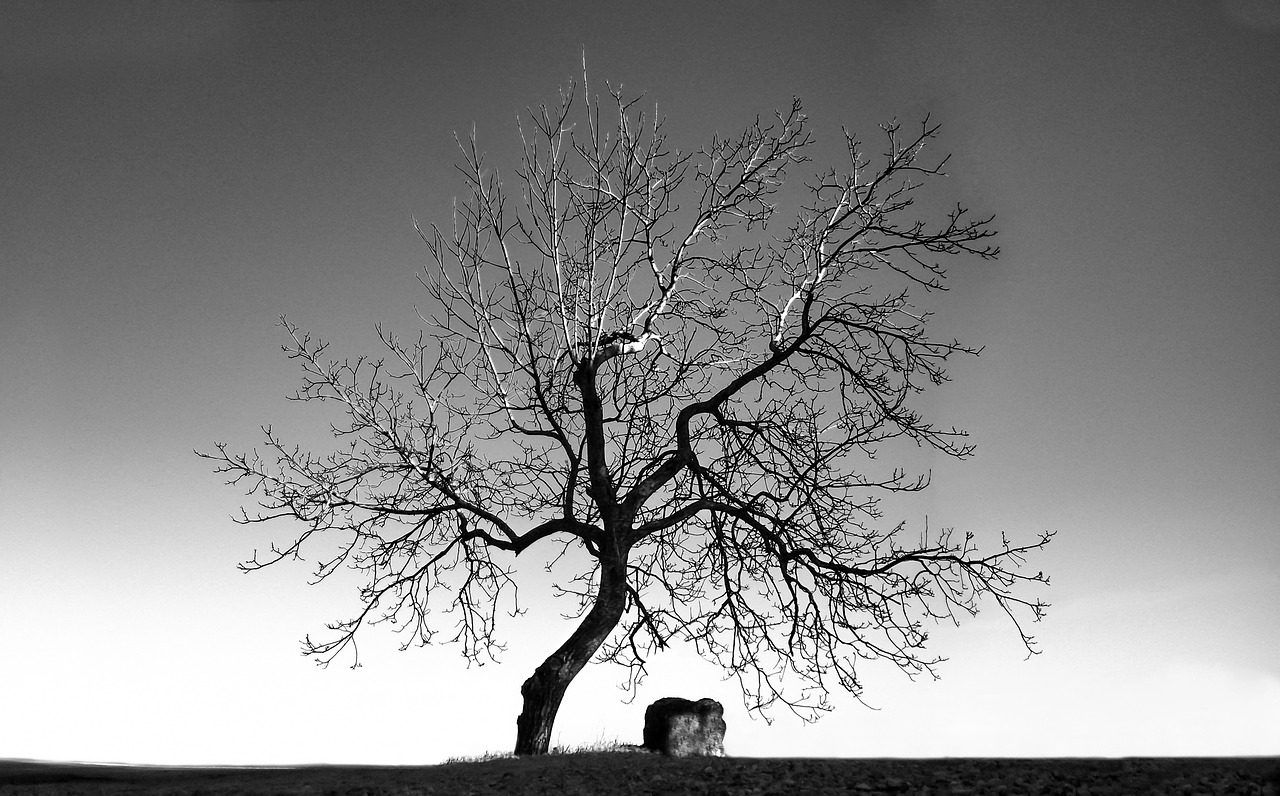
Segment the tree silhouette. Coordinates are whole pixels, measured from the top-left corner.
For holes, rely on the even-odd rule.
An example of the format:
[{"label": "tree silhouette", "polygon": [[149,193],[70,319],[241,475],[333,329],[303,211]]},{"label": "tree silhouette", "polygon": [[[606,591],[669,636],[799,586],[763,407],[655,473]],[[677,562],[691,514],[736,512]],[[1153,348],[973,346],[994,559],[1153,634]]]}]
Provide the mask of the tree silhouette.
[{"label": "tree silhouette", "polygon": [[[421,334],[407,340],[378,326],[383,359],[331,360],[323,343],[281,318],[304,383],[295,400],[339,403],[338,450],[323,455],[299,449],[265,428],[267,454],[201,453],[257,498],[262,509],[237,521],[295,520],[302,528],[292,543],[241,565],[252,570],[297,556],[317,536],[339,542],[338,554],[317,564],[319,580],[348,565],[363,574],[359,612],[304,649],[326,663],[354,644],[361,627],[387,620],[424,645],[443,632],[470,660],[495,654],[497,616],[516,607],[510,558],[543,541],[590,564],[559,591],[577,598],[577,629],[525,682],[515,753],[543,754],[568,684],[593,657],[626,665],[634,687],[651,653],[680,638],[737,677],[751,711],[781,704],[809,719],[826,709],[830,687],[860,694],[859,659],[888,659],[908,673],[933,672],[940,659],[925,655],[928,623],[974,613],[983,597],[1008,614],[1028,651],[1035,651],[1022,623],[1048,607],[1015,594],[1019,584],[1049,582],[1043,574],[1020,574],[1025,554],[1050,542],[1051,532],[980,555],[971,536],[883,522],[881,496],[924,489],[929,478],[896,468],[873,473],[878,446],[900,438],[959,459],[971,455],[963,430],[936,427],[913,408],[915,394],[944,381],[947,358],[979,349],[933,339],[908,294],[944,291],[947,258],[994,258],[992,217],[975,217],[958,205],[922,221],[915,192],[942,171],[946,158],[925,162],[925,147],[939,132],[928,119],[912,134],[887,124],[883,156],[874,159],[846,132],[847,162],[795,190],[785,179],[807,159],[811,139],[800,104],[690,154],[669,149],[662,121],[613,91],[604,105],[570,83],[556,105],[531,112],[519,127],[523,148],[513,192],[487,167],[473,137],[460,143],[466,190],[449,230],[418,229],[432,258],[422,278],[429,298]],[[789,228],[775,230],[775,201],[796,204]],[[445,628],[427,607],[449,607]]]}]

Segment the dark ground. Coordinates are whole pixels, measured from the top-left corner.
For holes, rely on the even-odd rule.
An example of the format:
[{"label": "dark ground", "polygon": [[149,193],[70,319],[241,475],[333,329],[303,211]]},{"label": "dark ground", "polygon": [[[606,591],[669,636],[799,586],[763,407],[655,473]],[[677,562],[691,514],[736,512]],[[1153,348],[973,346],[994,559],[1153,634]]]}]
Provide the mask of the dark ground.
[{"label": "dark ground", "polygon": [[174,796],[229,794],[308,794],[340,796],[366,796],[430,794],[659,794],[866,794],[1090,794],[1239,794],[1280,796],[1280,757],[1254,758],[1004,759],[938,759],[668,758],[642,753],[615,752],[574,754],[413,767],[380,767],[324,766],[276,769],[145,768],[0,761],[0,795],[93,794],[167,794]]}]

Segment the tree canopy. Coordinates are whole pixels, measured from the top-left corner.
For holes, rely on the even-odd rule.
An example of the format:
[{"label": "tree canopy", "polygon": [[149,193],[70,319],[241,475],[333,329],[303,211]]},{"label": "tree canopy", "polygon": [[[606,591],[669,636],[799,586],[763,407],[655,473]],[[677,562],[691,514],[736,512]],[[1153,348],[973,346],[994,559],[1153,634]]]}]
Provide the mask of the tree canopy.
[{"label": "tree canopy", "polygon": [[450,226],[418,228],[429,254],[420,332],[409,337],[378,327],[384,350],[378,358],[332,359],[325,344],[286,320],[287,352],[304,374],[297,400],[337,403],[342,412],[333,452],[302,451],[265,428],[265,451],[238,455],[220,444],[207,457],[261,502],[242,522],[294,521],[295,540],[243,565],[250,570],[300,555],[316,536],[340,542],[339,554],[317,564],[320,580],[348,566],[361,572],[360,609],[305,649],[325,663],[350,648],[365,624],[392,622],[413,642],[454,641],[469,659],[494,654],[500,613],[515,607],[511,558],[537,544],[590,563],[561,590],[576,600],[580,622],[570,637],[526,682],[516,751],[545,752],[563,691],[592,656],[624,665],[637,683],[650,656],[673,640],[687,640],[738,680],[750,710],[782,704],[808,719],[824,709],[832,687],[860,694],[859,660],[889,660],[908,673],[932,672],[939,659],[925,652],[930,626],[994,603],[1033,651],[1024,622],[1041,618],[1046,605],[1019,590],[1049,578],[1022,571],[1026,555],[1050,542],[1050,531],[980,554],[974,535],[884,518],[882,496],[924,490],[930,475],[879,466],[876,453],[899,440],[962,459],[974,451],[964,432],[923,417],[917,394],[947,380],[947,361],[980,349],[932,337],[915,296],[945,292],[951,262],[995,257],[993,217],[916,201],[921,187],[943,176],[947,157],[929,158],[939,125],[884,125],[878,155],[845,132],[845,161],[797,186],[787,181],[808,162],[813,140],[800,103],[687,154],[669,146],[664,120],[616,91],[599,98],[569,84],[558,102],[521,119],[522,160],[509,181],[489,167],[473,136],[460,142],[464,192]]}]

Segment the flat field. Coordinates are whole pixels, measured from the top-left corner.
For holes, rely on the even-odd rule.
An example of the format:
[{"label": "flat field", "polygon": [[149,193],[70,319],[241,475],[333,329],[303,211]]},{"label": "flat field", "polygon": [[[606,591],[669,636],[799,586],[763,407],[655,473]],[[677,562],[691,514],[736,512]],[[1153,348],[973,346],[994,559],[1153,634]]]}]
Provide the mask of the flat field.
[{"label": "flat field", "polygon": [[667,794],[776,794],[787,796],[814,794],[1085,794],[1203,794],[1280,795],[1280,758],[972,759],[666,758],[641,752],[595,752],[518,759],[508,758],[417,767],[322,766],[266,769],[230,768],[146,768],[0,761],[0,793],[4,796],[63,794],[117,794],[185,796],[227,794],[367,796],[433,794],[567,794],[627,794],[631,796]]}]

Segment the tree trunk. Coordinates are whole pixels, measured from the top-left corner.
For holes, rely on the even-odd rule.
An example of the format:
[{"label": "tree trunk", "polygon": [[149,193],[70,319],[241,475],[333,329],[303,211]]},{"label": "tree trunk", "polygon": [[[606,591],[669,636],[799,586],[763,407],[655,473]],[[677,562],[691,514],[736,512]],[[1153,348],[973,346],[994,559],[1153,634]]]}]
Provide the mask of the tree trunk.
[{"label": "tree trunk", "polygon": [[547,753],[555,719],[567,688],[619,623],[626,607],[626,565],[602,562],[600,587],[593,605],[580,624],[567,640],[539,666],[522,687],[523,709],[517,720],[517,735],[514,753],[518,755],[538,755]]}]

